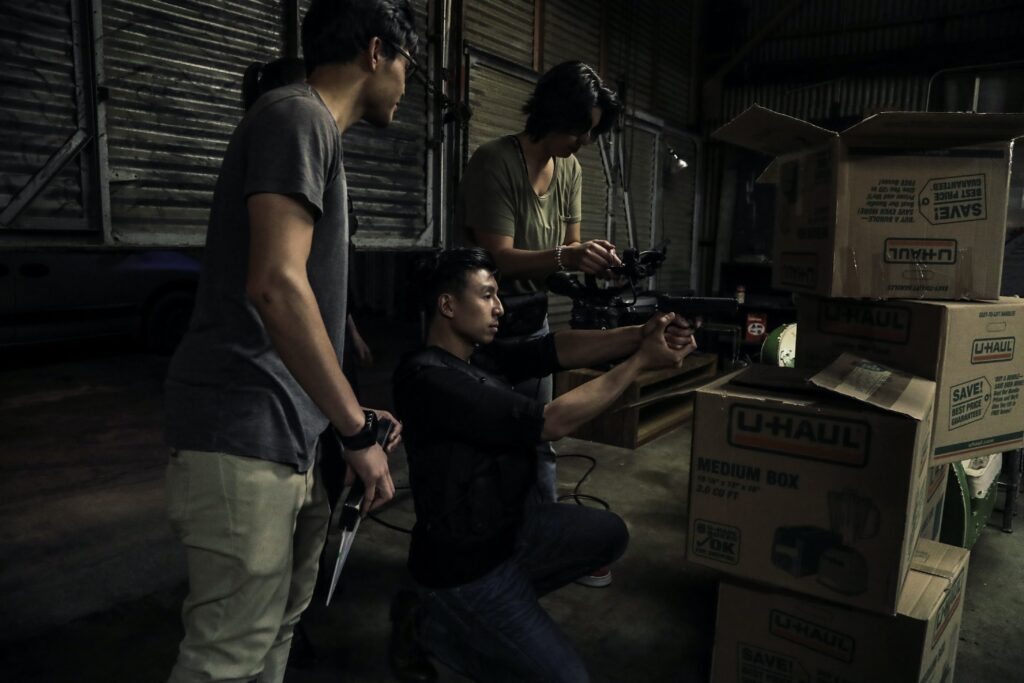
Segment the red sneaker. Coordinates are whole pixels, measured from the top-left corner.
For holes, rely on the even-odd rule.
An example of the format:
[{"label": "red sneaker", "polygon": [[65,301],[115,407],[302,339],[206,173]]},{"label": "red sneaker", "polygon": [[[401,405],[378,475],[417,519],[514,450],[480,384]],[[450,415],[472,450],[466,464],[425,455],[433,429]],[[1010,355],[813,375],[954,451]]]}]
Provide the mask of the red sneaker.
[{"label": "red sneaker", "polygon": [[610,567],[604,566],[593,571],[591,574],[581,577],[574,582],[578,584],[589,587],[599,588],[608,586],[612,581],[612,573]]}]

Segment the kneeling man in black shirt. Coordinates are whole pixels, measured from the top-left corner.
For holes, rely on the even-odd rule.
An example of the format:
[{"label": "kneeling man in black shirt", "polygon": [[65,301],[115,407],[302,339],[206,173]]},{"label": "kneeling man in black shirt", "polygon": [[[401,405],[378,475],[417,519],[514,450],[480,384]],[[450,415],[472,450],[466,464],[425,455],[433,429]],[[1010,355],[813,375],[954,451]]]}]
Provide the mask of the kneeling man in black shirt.
[{"label": "kneeling man in black shirt", "polygon": [[[411,608],[403,615],[413,624],[419,641],[436,658],[477,681],[552,681],[577,683],[589,680],[586,668],[571,643],[537,601],[539,597],[621,557],[629,537],[623,520],[609,511],[575,505],[536,502],[530,494],[535,482],[536,443],[563,438],[610,406],[641,371],[677,366],[696,348],[691,328],[671,314],[654,316],[647,324],[606,331],[565,330],[529,341],[494,342],[503,312],[493,260],[485,250],[468,248],[440,252],[423,263],[414,286],[428,308],[427,346],[405,357],[394,377],[396,409],[403,425],[416,518],[408,564],[422,599],[413,622]],[[519,381],[570,368],[587,367],[627,358],[598,378],[545,404],[513,391]]]}]

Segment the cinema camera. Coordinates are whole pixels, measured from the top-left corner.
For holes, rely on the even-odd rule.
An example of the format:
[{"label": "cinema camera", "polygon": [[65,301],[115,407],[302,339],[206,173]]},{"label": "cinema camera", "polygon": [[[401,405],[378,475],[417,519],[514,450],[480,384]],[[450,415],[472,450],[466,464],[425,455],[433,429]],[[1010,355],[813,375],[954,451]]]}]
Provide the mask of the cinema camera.
[{"label": "cinema camera", "polygon": [[650,290],[641,290],[641,282],[654,275],[665,259],[668,245],[645,251],[628,248],[622,253],[622,265],[610,268],[611,272],[626,281],[620,285],[600,287],[594,275],[585,275],[585,284],[581,283],[576,275],[563,272],[555,272],[547,278],[547,285],[550,291],[571,298],[573,302],[570,324],[573,329],[612,329],[624,326],[644,323],[656,312],[673,312],[691,321],[733,320],[739,306],[735,299],[726,297],[705,297],[677,296]]}]

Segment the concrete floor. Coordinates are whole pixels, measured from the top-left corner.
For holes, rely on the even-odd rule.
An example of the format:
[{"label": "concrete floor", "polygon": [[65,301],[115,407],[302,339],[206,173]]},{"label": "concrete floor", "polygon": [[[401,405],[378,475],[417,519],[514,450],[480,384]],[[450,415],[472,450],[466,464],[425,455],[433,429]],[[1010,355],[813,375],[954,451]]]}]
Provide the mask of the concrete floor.
[{"label": "concrete floor", "polygon": [[[179,610],[185,591],[183,558],[164,517],[163,470],[167,453],[161,444],[161,382],[167,361],[106,342],[4,354],[0,366],[0,680],[161,683],[172,664],[181,634]],[[596,682],[682,682],[706,680],[713,638],[716,574],[684,562],[684,550],[690,431],[685,426],[633,452],[566,438],[559,446],[560,453],[587,453],[599,463],[582,490],[606,499],[630,526],[631,544],[607,590],[570,586],[543,601],[580,649]],[[329,609],[319,595],[303,621],[314,651],[299,646],[294,653],[287,683],[351,682],[375,683],[393,680],[386,669],[387,608],[392,592],[409,581],[404,567],[407,537],[368,521],[362,528],[345,573],[345,584]],[[1020,532],[1008,535],[989,527],[973,549],[956,682],[1024,681],[1024,520]],[[395,354],[378,353],[381,368],[363,374],[365,403],[376,406],[387,400],[387,368]],[[411,500],[405,491],[379,516],[402,527],[412,525]],[[569,458],[559,462],[560,487],[567,492],[587,468],[584,461]],[[397,484],[406,481],[403,457],[397,453],[393,467]],[[465,680],[445,670],[443,683]]]}]

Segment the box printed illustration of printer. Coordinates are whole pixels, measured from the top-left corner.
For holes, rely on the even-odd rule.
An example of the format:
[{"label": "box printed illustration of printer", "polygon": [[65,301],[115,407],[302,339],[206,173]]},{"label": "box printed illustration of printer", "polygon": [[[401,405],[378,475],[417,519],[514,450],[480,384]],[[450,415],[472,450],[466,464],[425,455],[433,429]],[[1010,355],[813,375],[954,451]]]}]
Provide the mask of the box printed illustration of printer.
[{"label": "box printed illustration of printer", "polygon": [[697,393],[690,481],[688,559],[751,580],[882,613],[892,614],[924,521],[935,383],[845,354],[818,375],[796,369],[755,366],[717,381]]},{"label": "box printed illustration of printer", "polygon": [[880,528],[880,511],[870,498],[858,495],[853,489],[831,491],[827,494],[830,529],[811,526],[782,527],[775,529],[771,563],[795,577],[815,576],[820,584],[845,595],[858,595],[867,590],[869,568],[866,559],[854,547],[861,541],[876,537]]}]

